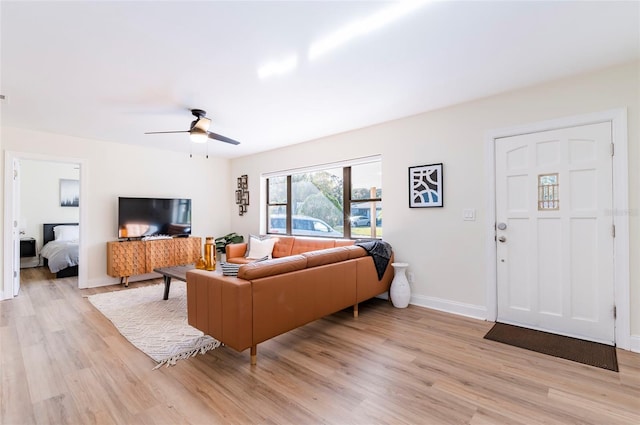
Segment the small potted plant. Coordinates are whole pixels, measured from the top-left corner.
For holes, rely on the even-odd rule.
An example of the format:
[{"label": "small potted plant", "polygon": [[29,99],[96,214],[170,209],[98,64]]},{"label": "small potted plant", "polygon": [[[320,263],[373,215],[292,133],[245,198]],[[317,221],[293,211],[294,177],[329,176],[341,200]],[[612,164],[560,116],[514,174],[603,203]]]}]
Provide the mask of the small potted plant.
[{"label": "small potted plant", "polygon": [[224,236],[216,238],[214,241],[216,246],[216,250],[218,253],[218,259],[220,259],[222,254],[226,253],[226,245],[233,243],[240,243],[244,241],[244,237],[233,232]]}]

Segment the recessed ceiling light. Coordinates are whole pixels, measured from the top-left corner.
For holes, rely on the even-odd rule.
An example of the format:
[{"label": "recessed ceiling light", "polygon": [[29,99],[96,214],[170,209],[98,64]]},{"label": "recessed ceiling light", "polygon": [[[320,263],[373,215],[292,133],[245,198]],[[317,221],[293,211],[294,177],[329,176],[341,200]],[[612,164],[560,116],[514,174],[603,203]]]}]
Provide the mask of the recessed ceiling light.
[{"label": "recessed ceiling light", "polygon": [[373,14],[354,21],[312,44],[309,49],[308,54],[308,59],[313,60],[355,38],[366,34],[387,25],[412,12],[431,0],[412,0],[408,1],[400,1]]},{"label": "recessed ceiling light", "polygon": [[282,75],[290,72],[297,68],[298,63],[298,59],[296,55],[293,55],[282,60],[269,62],[263,65],[258,68],[258,75],[260,79],[264,79],[270,77],[278,75]]}]

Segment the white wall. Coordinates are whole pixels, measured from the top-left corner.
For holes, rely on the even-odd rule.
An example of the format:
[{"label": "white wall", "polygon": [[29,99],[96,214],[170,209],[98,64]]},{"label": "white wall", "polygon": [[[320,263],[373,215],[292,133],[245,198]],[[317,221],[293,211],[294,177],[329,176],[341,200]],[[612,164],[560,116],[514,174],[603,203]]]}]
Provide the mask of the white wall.
[{"label": "white wall", "polygon": [[81,162],[81,182],[86,182],[86,187],[81,187],[81,208],[87,207],[87,211],[82,212],[80,228],[86,251],[86,258],[80,257],[81,267],[87,267],[86,281],[79,282],[80,287],[98,286],[120,281],[106,276],[106,241],[117,240],[117,196],[166,197],[191,198],[193,207],[192,216],[192,235],[197,236],[219,236],[228,233],[230,228],[231,197],[233,193],[235,182],[230,183],[229,160],[195,156],[190,159],[188,154],[99,141],[14,128],[1,129],[3,151],[16,152],[18,157],[41,160],[64,157],[68,162]]},{"label": "white wall", "polygon": [[[415,277],[411,302],[479,317],[486,317],[486,240],[492,230],[486,226],[486,165],[484,159],[485,137],[491,130],[624,107],[628,108],[629,175],[631,286],[631,334],[640,335],[640,265],[636,260],[640,251],[640,222],[638,217],[640,178],[638,135],[639,115],[639,63],[634,63],[483,99],[289,147],[233,160],[231,166],[232,177],[248,174],[252,203],[247,214],[241,217],[233,213],[231,220],[233,230],[243,234],[259,232],[262,223],[260,215],[264,215],[264,200],[254,195],[264,191],[260,181],[261,174],[275,171],[343,160],[376,154],[382,154],[384,218],[384,237],[394,248],[397,261],[408,262]],[[444,162],[444,208],[408,209],[408,166]],[[467,208],[475,208],[477,221],[463,221],[463,211]]]},{"label": "white wall", "polygon": [[20,201],[20,220],[25,219],[27,223],[21,223],[19,228],[25,230],[24,237],[31,237],[35,239],[38,253],[43,245],[42,241],[43,223],[71,223],[79,221],[79,207],[61,207],[59,193],[60,179],[79,180],[79,165],[35,160],[20,160],[20,167],[21,172],[20,181],[21,196]]}]

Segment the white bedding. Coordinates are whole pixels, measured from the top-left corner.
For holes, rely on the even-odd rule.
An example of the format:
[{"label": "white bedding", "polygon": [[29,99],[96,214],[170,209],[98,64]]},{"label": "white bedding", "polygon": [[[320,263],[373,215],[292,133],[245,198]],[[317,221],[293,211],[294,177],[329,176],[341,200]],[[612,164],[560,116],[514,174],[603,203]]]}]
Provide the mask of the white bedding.
[{"label": "white bedding", "polygon": [[55,240],[49,242],[43,246],[41,253],[42,257],[47,258],[49,268],[52,273],[56,273],[66,268],[78,265],[79,249],[79,245],[78,241],[71,241]]}]

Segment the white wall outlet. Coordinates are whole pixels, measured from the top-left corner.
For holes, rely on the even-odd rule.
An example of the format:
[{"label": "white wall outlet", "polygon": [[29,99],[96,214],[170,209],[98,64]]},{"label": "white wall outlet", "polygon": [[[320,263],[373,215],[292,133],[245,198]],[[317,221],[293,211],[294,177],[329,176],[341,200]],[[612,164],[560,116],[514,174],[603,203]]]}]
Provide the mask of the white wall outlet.
[{"label": "white wall outlet", "polygon": [[414,281],[414,273],[412,272],[408,272],[407,275],[407,279],[409,283],[413,283]]}]

